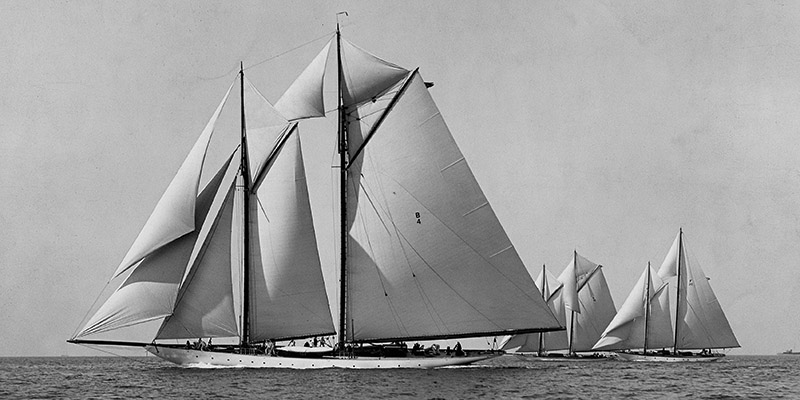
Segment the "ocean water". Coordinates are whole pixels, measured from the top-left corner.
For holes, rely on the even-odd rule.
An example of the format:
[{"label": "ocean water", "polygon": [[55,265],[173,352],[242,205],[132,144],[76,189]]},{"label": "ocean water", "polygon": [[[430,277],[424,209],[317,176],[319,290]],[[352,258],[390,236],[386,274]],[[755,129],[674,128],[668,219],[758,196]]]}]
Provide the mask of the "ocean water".
[{"label": "ocean water", "polygon": [[304,371],[230,368],[220,369],[182,368],[153,357],[90,357],[0,358],[0,398],[73,399],[207,398],[348,399],[360,398],[371,399],[605,399],[623,398],[644,399],[759,399],[800,398],[800,356],[730,356],[719,362],[699,364],[657,364],[614,361],[574,362],[543,362],[512,355],[507,355],[474,366],[431,370],[312,370]]}]

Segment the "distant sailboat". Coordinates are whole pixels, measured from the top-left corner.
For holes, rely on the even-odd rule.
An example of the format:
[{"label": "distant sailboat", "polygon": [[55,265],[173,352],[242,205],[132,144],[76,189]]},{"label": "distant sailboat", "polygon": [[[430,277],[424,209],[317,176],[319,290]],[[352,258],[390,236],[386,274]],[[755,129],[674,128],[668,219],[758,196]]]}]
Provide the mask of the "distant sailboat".
[{"label": "distant sailboat", "polygon": [[[621,359],[634,361],[695,362],[715,361],[725,354],[711,352],[715,349],[740,347],[709,283],[708,279],[698,264],[689,264],[681,229],[658,273],[658,280],[665,283],[654,285],[651,277],[649,263],[647,269],[594,348],[598,350],[628,350],[617,354]],[[671,324],[668,291],[669,287],[675,287],[675,323]],[[651,349],[662,349],[657,351],[647,352]],[[702,350],[697,353],[690,350]]]},{"label": "distant sailboat", "polygon": [[[298,132],[301,119],[324,116],[322,84],[330,43],[322,50],[273,107],[239,72],[242,126],[238,153],[223,164],[202,191],[197,190],[215,123],[234,85],[230,88],[113,277],[123,282],[70,341],[75,344],[141,346],[157,356],[174,363],[271,368],[428,368],[472,363],[502,354],[493,350],[414,355],[406,349],[405,341],[491,336],[562,329],[543,300],[464,159],[418,71],[410,71],[386,62],[342,39],[337,26],[335,40],[338,71],[338,119],[340,250],[339,322],[334,328],[319,259]],[[93,339],[97,335],[160,319],[161,323],[151,342]],[[275,346],[276,342],[332,335],[339,335],[334,347]],[[241,250],[241,282],[232,280],[232,240]],[[225,338],[237,344],[196,346],[187,340],[198,338]],[[237,311],[234,287],[241,287],[241,312]]]},{"label": "distant sailboat", "polygon": [[544,267],[536,280],[546,302],[560,323],[567,327],[566,331],[531,334],[514,335],[505,339],[500,348],[506,350],[513,350],[518,353],[534,353],[540,357],[550,358],[597,359],[596,356],[579,355],[579,353],[594,352],[592,347],[600,337],[603,328],[607,326],[617,312],[604,275],[602,266],[583,257],[575,251],[572,259],[556,280]]}]

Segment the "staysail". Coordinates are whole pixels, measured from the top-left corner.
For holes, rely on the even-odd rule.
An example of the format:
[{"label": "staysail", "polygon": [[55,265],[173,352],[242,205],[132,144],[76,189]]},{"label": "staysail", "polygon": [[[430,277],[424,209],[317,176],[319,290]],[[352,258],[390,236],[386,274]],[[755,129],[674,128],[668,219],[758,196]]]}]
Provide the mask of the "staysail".
[{"label": "staysail", "polygon": [[681,349],[704,349],[740,347],[727,319],[709,283],[709,278],[705,275],[698,262],[690,263],[681,229],[672,245],[658,273],[661,278],[665,280],[675,278],[675,285],[677,292],[677,312],[675,328],[677,332],[675,336],[674,343],[669,345]]},{"label": "staysail", "polygon": [[[546,306],[460,152],[418,72],[409,73],[348,44],[343,44],[345,105],[373,99],[362,106],[346,108],[350,160],[347,187],[348,240],[347,289],[347,339],[355,341],[385,341],[394,339],[456,337],[501,334],[508,331],[557,329],[559,325]],[[363,62],[381,68],[362,68]],[[375,70],[387,72],[376,79]]]},{"label": "staysail", "polygon": [[233,181],[228,185],[227,194],[210,230],[202,241],[179,293],[174,312],[165,319],[155,339],[179,339],[201,337],[232,337],[238,335],[237,321],[235,317],[231,276],[231,248],[234,194],[235,186]]},{"label": "staysail", "polygon": [[323,95],[323,81],[326,63],[329,52],[331,41],[318,54],[275,104],[275,109],[279,111],[287,120],[291,121],[308,118],[321,117],[325,115]]}]

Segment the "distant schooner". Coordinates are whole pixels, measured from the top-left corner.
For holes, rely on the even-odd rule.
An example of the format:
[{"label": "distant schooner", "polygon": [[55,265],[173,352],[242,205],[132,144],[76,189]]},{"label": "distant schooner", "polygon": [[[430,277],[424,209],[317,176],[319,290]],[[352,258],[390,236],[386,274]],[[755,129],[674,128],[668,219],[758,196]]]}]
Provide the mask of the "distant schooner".
[{"label": "distant schooner", "polygon": [[[273,106],[249,83],[241,70],[113,276],[112,282],[123,281],[70,341],[77,344],[139,346],[164,359],[182,365],[206,365],[272,368],[426,368],[466,364],[501,355],[500,351],[411,352],[404,342],[542,332],[563,329],[544,301],[456,145],[418,70],[410,71],[385,61],[342,39],[338,26],[336,34]],[[338,327],[334,327],[319,258],[298,131],[304,119],[324,116],[323,78],[332,43],[337,67],[340,247]],[[199,185],[215,124],[238,80],[241,106],[241,137],[236,150],[201,191]],[[99,339],[98,335],[158,319],[162,321],[150,343]],[[277,342],[334,335],[338,337],[332,347],[275,346]],[[239,343],[200,348],[175,342],[200,338],[222,338]],[[242,249],[242,282],[233,281],[232,242]],[[241,310],[237,310],[234,287],[242,287]]]},{"label": "distant schooner", "polygon": [[[711,351],[716,349],[740,347],[727,319],[703,271],[697,263],[690,264],[683,238],[683,232],[681,228],[658,272],[653,278],[649,263],[628,297],[595,346],[594,350],[624,350],[617,353],[622,360],[661,362],[705,362],[717,360],[725,355]],[[674,287],[675,299],[675,321],[672,325],[669,296],[670,287]]]}]

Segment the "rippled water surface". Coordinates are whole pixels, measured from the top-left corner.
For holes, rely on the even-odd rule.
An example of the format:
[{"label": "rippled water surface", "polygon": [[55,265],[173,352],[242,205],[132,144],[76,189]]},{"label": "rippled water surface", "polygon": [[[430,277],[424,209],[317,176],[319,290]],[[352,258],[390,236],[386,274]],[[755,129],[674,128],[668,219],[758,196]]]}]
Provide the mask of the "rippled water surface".
[{"label": "rippled water surface", "polygon": [[575,398],[624,398],[647,399],[676,398],[709,399],[800,398],[800,356],[730,356],[720,362],[703,364],[657,364],[614,361],[564,362],[544,362],[518,356],[508,355],[475,366],[432,370],[329,370],[297,371],[285,370],[181,368],[152,357],[130,358],[116,357],[0,358],[0,398],[72,398],[76,399],[195,398],[343,398],[419,398],[423,399],[506,398],[566,399]]}]

